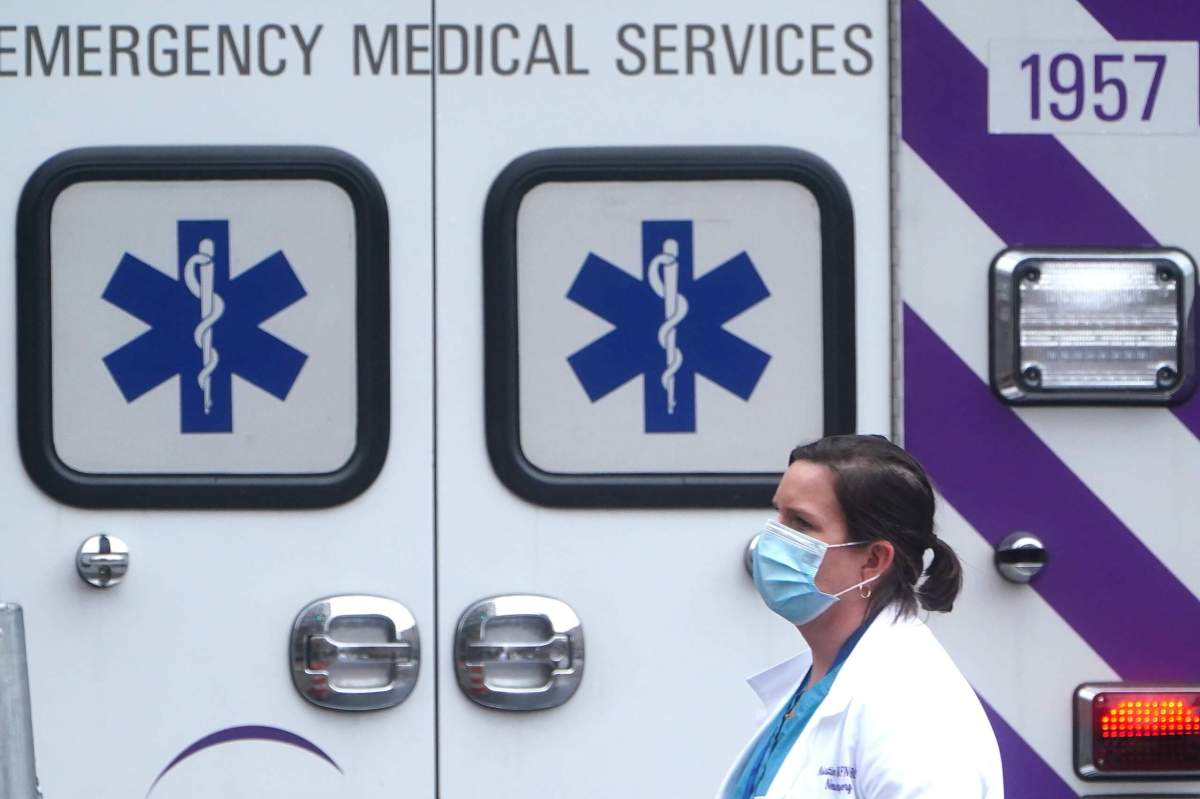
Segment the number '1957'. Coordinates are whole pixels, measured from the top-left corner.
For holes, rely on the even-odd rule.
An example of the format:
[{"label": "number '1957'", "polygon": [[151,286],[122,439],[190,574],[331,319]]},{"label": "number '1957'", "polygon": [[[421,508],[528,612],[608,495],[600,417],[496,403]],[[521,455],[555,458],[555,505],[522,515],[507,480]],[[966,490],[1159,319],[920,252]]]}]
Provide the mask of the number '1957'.
[{"label": "number '1957'", "polygon": [[1089,59],[1072,52],[1060,52],[1050,57],[1043,70],[1043,54],[1033,53],[1020,62],[1020,68],[1029,72],[1029,111],[1031,120],[1040,120],[1046,108],[1055,119],[1066,122],[1076,120],[1089,113],[1102,122],[1118,122],[1129,114],[1139,114],[1142,121],[1151,121],[1167,62],[1167,54],[1139,54],[1095,53]]}]

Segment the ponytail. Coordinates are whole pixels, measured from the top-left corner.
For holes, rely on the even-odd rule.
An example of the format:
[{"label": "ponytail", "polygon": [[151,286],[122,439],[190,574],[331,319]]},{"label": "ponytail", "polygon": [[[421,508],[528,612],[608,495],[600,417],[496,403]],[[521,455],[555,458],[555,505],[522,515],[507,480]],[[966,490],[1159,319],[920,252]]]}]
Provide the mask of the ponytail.
[{"label": "ponytail", "polygon": [[933,557],[929,567],[925,571],[925,579],[917,588],[917,597],[921,607],[928,611],[950,612],[954,601],[961,589],[962,581],[962,573],[960,561],[952,549],[942,539],[934,537],[931,546]]}]

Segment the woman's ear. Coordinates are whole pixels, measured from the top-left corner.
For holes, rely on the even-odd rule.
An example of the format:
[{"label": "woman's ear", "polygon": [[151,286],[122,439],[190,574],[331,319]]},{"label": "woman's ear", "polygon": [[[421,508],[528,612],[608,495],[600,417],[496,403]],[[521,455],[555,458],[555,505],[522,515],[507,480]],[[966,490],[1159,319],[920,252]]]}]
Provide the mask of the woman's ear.
[{"label": "woman's ear", "polygon": [[887,571],[893,563],[894,557],[894,545],[888,541],[874,541],[868,546],[867,558],[863,565],[864,579],[874,577]]}]

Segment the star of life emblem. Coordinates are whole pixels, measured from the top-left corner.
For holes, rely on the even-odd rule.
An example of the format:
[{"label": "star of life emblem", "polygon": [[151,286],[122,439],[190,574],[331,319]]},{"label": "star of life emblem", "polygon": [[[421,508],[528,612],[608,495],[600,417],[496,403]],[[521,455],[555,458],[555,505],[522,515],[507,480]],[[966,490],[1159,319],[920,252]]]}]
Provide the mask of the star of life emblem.
[{"label": "star of life emblem", "polygon": [[771,356],[723,328],[724,323],[771,296],[749,256],[744,250],[696,280],[693,276],[693,221],[646,221],[642,222],[643,280],[637,279],[593,253],[588,254],[566,297],[609,322],[614,329],[571,355],[567,361],[590,400],[595,402],[639,375],[643,377],[644,427],[646,433],[693,433],[697,431],[695,383],[699,374],[746,401],[750,398]]},{"label": "star of life emblem", "polygon": [[232,375],[238,376],[279,399],[285,401],[308,356],[263,330],[259,324],[307,295],[283,251],[277,251],[231,280],[230,276],[229,220],[180,220],[177,227],[178,253],[178,276],[176,280],[125,252],[101,297],[151,327],[148,331],[105,356],[104,363],[126,401],[130,403],[177,374],[180,379],[180,424],[182,433],[233,433]]}]

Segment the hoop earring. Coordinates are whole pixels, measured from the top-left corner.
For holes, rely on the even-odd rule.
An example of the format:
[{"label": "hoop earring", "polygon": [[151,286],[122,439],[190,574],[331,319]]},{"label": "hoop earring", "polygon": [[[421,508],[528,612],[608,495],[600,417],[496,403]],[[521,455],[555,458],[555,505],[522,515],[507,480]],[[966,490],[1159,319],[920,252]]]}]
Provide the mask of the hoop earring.
[{"label": "hoop earring", "polygon": [[[859,585],[859,591],[860,597],[864,599],[869,599],[872,594],[872,588],[868,585]],[[865,587],[865,593],[863,592]]]}]

